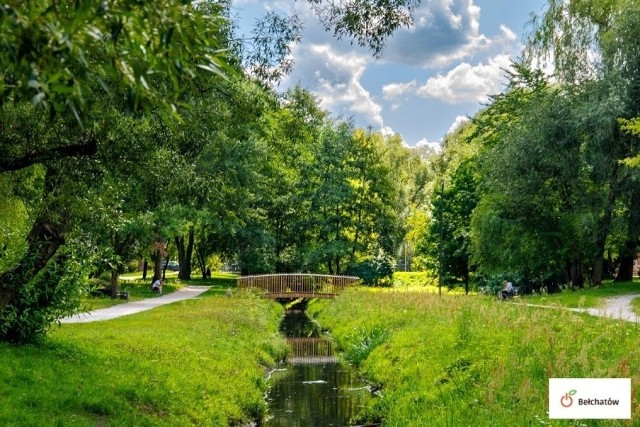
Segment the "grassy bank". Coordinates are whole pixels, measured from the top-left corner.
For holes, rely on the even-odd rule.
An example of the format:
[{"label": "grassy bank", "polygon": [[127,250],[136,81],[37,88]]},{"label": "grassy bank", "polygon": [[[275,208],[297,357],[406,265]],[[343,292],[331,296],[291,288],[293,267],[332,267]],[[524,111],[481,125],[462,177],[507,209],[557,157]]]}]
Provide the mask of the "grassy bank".
[{"label": "grassy bank", "polygon": [[0,345],[0,387],[2,394],[0,401],[0,425],[31,426],[52,425],[174,426],[207,425],[215,426],[240,425],[264,414],[265,366],[270,365],[286,351],[284,343],[277,335],[277,326],[283,311],[278,305],[249,295],[228,298],[207,292],[202,297],[157,308],[150,311],[109,321],[84,324],[66,324],[52,330],[43,345],[19,347]]},{"label": "grassy bank", "polygon": [[587,308],[593,308],[602,306],[607,298],[609,298],[621,295],[636,294],[640,295],[640,282],[622,282],[618,283],[611,280],[604,281],[602,285],[594,288],[586,288],[574,290],[567,289],[555,294],[531,295],[523,296],[521,302],[546,305],[554,305],[562,307]]},{"label": "grassy bank", "polygon": [[553,377],[632,377],[634,388],[633,414],[638,414],[640,351],[637,345],[640,334],[640,328],[635,324],[596,318],[561,310],[543,309],[498,302],[490,298],[474,296],[438,296],[426,293],[360,289],[347,292],[331,303],[312,304],[311,311],[323,326],[328,327],[346,358],[359,365],[363,373],[373,382],[381,386],[382,395],[368,411],[368,420],[384,422],[386,426],[425,426],[624,425],[634,425],[626,421],[582,422],[550,421],[547,416],[548,396],[548,378]]}]

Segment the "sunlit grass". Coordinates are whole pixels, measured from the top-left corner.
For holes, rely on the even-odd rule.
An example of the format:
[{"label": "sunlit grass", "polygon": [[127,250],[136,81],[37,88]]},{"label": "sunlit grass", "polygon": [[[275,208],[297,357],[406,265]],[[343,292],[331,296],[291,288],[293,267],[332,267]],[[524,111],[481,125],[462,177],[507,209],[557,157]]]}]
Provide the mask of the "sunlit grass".
[{"label": "sunlit grass", "polygon": [[0,425],[29,426],[70,425],[93,426],[99,425],[138,426],[244,425],[264,415],[265,369],[284,354],[287,346],[279,336],[277,328],[283,309],[275,303],[245,294],[227,298],[207,292],[198,298],[175,303],[142,313],[104,322],[81,324],[66,324],[52,330],[43,345],[18,347],[0,344],[0,387],[2,394],[0,401]]},{"label": "sunlit grass", "polygon": [[[421,292],[433,293],[452,294],[464,294],[465,290],[463,286],[458,286],[453,288],[449,288],[446,286],[442,286],[439,290],[437,276],[425,271],[426,272],[395,272],[393,275],[393,287],[404,291]],[[475,291],[469,291],[470,294],[475,294]]]},{"label": "sunlit grass", "polygon": [[633,299],[631,304],[632,310],[636,315],[640,316],[640,297],[638,298]]},{"label": "sunlit grass", "polygon": [[[640,391],[637,387],[640,376],[640,327],[634,323],[598,318],[565,310],[551,310],[500,302],[488,297],[439,296],[423,292],[385,292],[359,289],[346,292],[333,302],[313,304],[310,309],[322,325],[328,328],[339,348],[350,358],[353,351],[360,358],[362,342],[370,343],[364,358],[359,361],[362,372],[374,383],[381,386],[381,396],[366,412],[367,421],[381,421],[390,426],[440,426],[575,425],[568,421],[550,421],[547,416],[548,394],[548,379],[552,377],[631,377],[634,389],[633,413],[639,409]],[[366,340],[372,330],[385,331],[384,340]],[[632,425],[625,421],[602,421],[598,425]],[[584,425],[597,425],[589,420]]]}]

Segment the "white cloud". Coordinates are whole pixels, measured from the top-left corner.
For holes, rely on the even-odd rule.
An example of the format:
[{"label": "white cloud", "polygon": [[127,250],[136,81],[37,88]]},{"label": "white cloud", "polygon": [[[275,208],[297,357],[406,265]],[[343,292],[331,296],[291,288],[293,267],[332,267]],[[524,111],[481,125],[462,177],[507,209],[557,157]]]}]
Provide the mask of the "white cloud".
[{"label": "white cloud", "polygon": [[391,127],[387,126],[383,126],[379,131],[380,131],[380,133],[386,137],[390,137],[393,136],[397,134]]},{"label": "white cloud", "polygon": [[457,116],[447,132],[449,134],[454,132],[464,123],[469,121],[469,119],[467,116],[463,116],[459,115],[460,116]]},{"label": "white cloud", "polygon": [[510,28],[503,24],[500,27],[501,32],[505,40],[509,40],[513,41],[517,40],[517,36],[516,35]]},{"label": "white cloud", "polygon": [[416,81],[415,80],[405,83],[391,83],[383,86],[382,91],[383,97],[388,100],[401,97],[403,95],[408,92],[412,92],[416,86]]},{"label": "white cloud", "polygon": [[334,50],[331,45],[312,45],[301,49],[306,50],[304,68],[313,68],[313,80],[306,83],[320,99],[321,108],[335,112],[340,111],[347,115],[359,114],[368,119],[369,123],[380,127],[384,125],[381,114],[383,108],[374,101],[370,93],[360,84],[360,79],[366,68],[368,58],[352,54],[343,54]]},{"label": "white cloud", "polygon": [[415,146],[416,148],[420,148],[426,146],[427,146],[436,151],[440,151],[442,147],[441,142],[442,141],[432,142],[428,141],[425,137],[417,142]]},{"label": "white cloud", "polygon": [[487,64],[479,63],[475,66],[466,63],[462,63],[451,70],[445,75],[438,75],[427,80],[427,82],[417,90],[417,95],[427,98],[435,98],[452,104],[470,102],[486,102],[489,95],[499,93],[505,83],[504,70],[509,68],[511,63],[508,55],[498,55],[489,59]]}]

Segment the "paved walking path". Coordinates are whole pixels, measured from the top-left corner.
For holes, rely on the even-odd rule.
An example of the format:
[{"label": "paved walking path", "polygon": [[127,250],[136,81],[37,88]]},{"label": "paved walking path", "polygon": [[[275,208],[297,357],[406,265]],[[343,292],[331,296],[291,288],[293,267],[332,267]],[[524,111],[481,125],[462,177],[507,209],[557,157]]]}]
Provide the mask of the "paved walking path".
[{"label": "paved walking path", "polygon": [[160,306],[187,299],[194,298],[211,288],[208,286],[189,286],[178,289],[174,292],[154,298],[137,301],[116,305],[108,308],[100,309],[84,313],[80,313],[60,320],[61,323],[86,323],[90,322],[108,320],[148,310]]},{"label": "paved walking path", "polygon": [[[567,308],[570,310],[576,312],[583,312],[594,316],[625,320],[633,322],[640,323],[640,316],[633,312],[631,305],[632,300],[640,296],[640,294],[629,294],[605,299],[605,303],[604,307],[596,308]],[[535,304],[524,304],[528,306],[547,308],[567,309],[564,307],[551,306]]]},{"label": "paved walking path", "polygon": [[632,294],[628,295],[624,295],[605,299],[605,306],[600,308],[574,308],[570,310],[578,312],[585,312],[595,316],[626,320],[638,323],[640,322],[640,316],[633,312],[631,306],[632,300],[640,296],[640,294]]}]

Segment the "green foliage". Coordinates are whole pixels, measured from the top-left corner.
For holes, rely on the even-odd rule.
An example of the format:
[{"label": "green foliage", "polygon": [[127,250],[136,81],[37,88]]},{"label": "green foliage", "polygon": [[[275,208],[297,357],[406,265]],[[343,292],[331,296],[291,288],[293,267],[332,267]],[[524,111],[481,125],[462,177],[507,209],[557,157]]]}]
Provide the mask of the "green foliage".
[{"label": "green foliage", "polygon": [[0,90],[5,100],[17,96],[25,96],[35,104],[45,104],[54,113],[68,112],[81,121],[86,94],[99,85],[107,96],[112,95],[109,85],[115,82],[118,86],[117,92],[126,94],[132,107],[142,100],[171,109],[178,87],[200,69],[220,73],[223,44],[219,38],[220,16],[206,14],[188,2],[157,1],[150,5],[129,0],[117,5],[108,5],[102,1],[88,0],[80,2],[60,2],[42,1],[31,4],[3,5],[0,9],[0,21],[3,29],[0,33],[0,44],[3,48],[2,65],[8,71],[0,81]]},{"label": "green foliage", "polygon": [[339,38],[348,37],[355,39],[358,45],[367,47],[376,55],[381,55],[385,41],[397,28],[408,26],[413,22],[412,13],[420,2],[416,0],[377,0],[373,1],[363,0],[355,0],[336,2],[326,2],[314,0],[309,0],[309,3],[322,22],[327,30],[333,29],[334,35]]},{"label": "green foliage", "polygon": [[422,271],[420,272],[394,272],[393,278],[394,282],[394,286],[401,287],[428,286],[435,286],[438,282],[436,273],[432,271]]},{"label": "green foliage", "polygon": [[348,271],[349,275],[354,275],[360,278],[363,284],[369,286],[376,286],[385,285],[389,286],[393,284],[392,278],[394,273],[395,261],[394,257],[384,253],[382,249],[378,247],[370,256],[350,267]]},{"label": "green foliage", "polygon": [[437,177],[431,190],[431,196],[426,206],[428,213],[423,214],[422,220],[424,223],[420,232],[416,237],[416,262],[421,267],[438,273],[443,284],[451,288],[463,283],[468,290],[471,273],[476,269],[471,259],[471,216],[478,202],[478,149],[479,143],[471,137],[474,126],[468,124],[446,139],[442,152],[430,159],[430,165]]},{"label": "green foliage", "polygon": [[[117,291],[119,275],[132,260],[154,258],[157,277],[163,254],[178,252],[183,277],[190,277],[193,255],[204,272],[210,255],[239,259],[243,272],[322,270],[340,273],[375,245],[392,254],[402,237],[401,214],[409,200],[418,200],[425,181],[421,162],[402,146],[400,139],[357,130],[349,123],[330,119],[313,96],[298,87],[282,98],[240,72],[243,60],[253,64],[253,73],[267,79],[279,79],[291,66],[286,57],[301,28],[296,17],[283,18],[270,14],[257,26],[256,55],[243,58],[234,36],[229,2],[156,2],[41,1],[0,5],[0,44],[2,48],[0,86],[0,118],[5,131],[0,139],[0,193],[7,202],[0,212],[0,310],[8,334],[23,342],[41,334],[50,322],[73,306],[67,285],[79,289],[85,279],[61,251],[76,233],[86,246],[85,260],[92,262],[98,272],[110,271],[112,291]],[[338,36],[347,35],[379,52],[385,38],[400,25],[409,23],[414,2],[355,2],[354,6],[365,15],[334,5],[317,11]],[[412,171],[395,180],[393,170],[410,163]],[[24,323],[24,336],[12,329]]]},{"label": "green foliage", "polygon": [[16,289],[16,294],[13,300],[3,307],[3,314],[0,320],[0,340],[14,343],[28,343],[40,341],[46,332],[55,321],[62,317],[76,313],[83,290],[77,285],[86,274],[88,265],[85,258],[86,252],[72,244],[64,248],[55,262],[51,262],[27,283]]},{"label": "green foliage", "polygon": [[384,326],[375,325],[368,327],[363,327],[351,336],[346,338],[346,347],[344,350],[344,355],[345,359],[354,365],[359,366],[369,355],[374,349],[384,343],[390,335],[389,331]]}]

